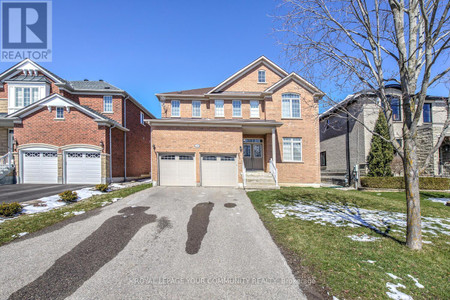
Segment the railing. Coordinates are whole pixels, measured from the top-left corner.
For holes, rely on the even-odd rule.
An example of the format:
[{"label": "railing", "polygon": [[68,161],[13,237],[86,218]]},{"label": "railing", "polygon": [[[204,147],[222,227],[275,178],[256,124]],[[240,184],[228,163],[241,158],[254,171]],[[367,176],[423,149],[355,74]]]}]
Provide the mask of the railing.
[{"label": "railing", "polygon": [[247,187],[246,186],[246,170],[244,162],[242,165],[242,174],[243,184],[243,188]]},{"label": "railing", "polygon": [[276,166],[272,158],[270,160],[270,171],[272,175],[276,185],[278,188],[278,174]]},{"label": "railing", "polygon": [[10,167],[13,165],[13,156],[11,152],[8,152],[8,153],[0,157],[0,166],[5,166],[9,168]]}]

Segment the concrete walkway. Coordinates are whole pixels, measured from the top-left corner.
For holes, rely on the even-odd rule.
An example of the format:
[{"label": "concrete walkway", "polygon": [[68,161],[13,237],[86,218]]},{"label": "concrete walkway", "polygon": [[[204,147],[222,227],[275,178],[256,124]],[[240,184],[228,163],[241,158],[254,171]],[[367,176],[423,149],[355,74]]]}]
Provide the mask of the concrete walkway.
[{"label": "concrete walkway", "polygon": [[244,191],[236,189],[220,188],[171,188],[157,187],[140,192],[101,209],[81,215],[32,235],[28,235],[10,244],[0,247],[0,260],[9,262],[4,264],[0,273],[0,299],[146,299],[306,299],[285,260],[257,215]]}]

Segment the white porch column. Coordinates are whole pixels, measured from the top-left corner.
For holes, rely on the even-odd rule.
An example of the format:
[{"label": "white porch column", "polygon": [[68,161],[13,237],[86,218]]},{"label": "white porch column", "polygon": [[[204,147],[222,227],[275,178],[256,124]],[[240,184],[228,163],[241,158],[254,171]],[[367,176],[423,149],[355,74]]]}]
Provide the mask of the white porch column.
[{"label": "white porch column", "polygon": [[276,129],[274,128],[272,128],[272,156],[274,165],[276,166],[276,155],[277,157],[276,152]]}]

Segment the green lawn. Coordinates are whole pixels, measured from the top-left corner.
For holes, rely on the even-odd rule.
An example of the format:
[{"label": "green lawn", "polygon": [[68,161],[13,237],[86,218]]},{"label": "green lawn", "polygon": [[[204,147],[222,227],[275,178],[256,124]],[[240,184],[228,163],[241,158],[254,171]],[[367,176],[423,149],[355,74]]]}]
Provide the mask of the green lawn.
[{"label": "green lawn", "polygon": [[0,246],[17,238],[18,234],[23,232],[32,233],[74,216],[71,212],[84,211],[86,212],[105,205],[111,203],[113,198],[122,198],[151,187],[153,184],[143,184],[99,195],[93,196],[87,199],[46,212],[36,214],[19,216],[19,218],[8,220],[0,224]]},{"label": "green lawn", "polygon": [[[276,243],[292,252],[300,258],[303,265],[310,270],[318,283],[328,288],[330,294],[342,299],[386,299],[388,290],[386,283],[403,284],[406,288],[397,288],[402,292],[411,296],[415,299],[447,299],[450,294],[449,282],[450,264],[450,236],[442,234],[435,236],[427,233],[425,239],[433,244],[424,244],[422,252],[412,251],[393,239],[382,236],[365,227],[351,228],[317,224],[313,221],[301,220],[292,216],[277,218],[273,215],[271,206],[277,203],[285,205],[295,204],[297,200],[312,204],[325,204],[329,203],[346,204],[365,209],[406,213],[405,193],[393,192],[385,193],[350,191],[323,188],[319,189],[309,188],[283,188],[279,190],[249,192],[248,194],[265,225],[271,233]],[[445,218],[450,225],[450,208],[440,203],[435,203],[425,199],[429,197],[450,197],[450,194],[425,192],[421,196],[422,216]],[[364,242],[354,241],[346,236],[364,233],[371,236],[382,238],[373,242]],[[405,242],[404,232],[389,232],[399,242]],[[418,288],[408,274],[416,278],[425,288]],[[391,273],[403,279],[393,279],[386,274]],[[377,261],[373,264],[368,263],[367,260]],[[401,227],[391,226],[396,231]]]}]

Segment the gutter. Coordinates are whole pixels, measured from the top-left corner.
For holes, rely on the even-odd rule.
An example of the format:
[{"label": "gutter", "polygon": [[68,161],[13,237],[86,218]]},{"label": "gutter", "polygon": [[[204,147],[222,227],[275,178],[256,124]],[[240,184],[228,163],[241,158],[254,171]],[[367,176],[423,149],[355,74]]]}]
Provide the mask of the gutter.
[{"label": "gutter", "polygon": [[109,161],[110,167],[110,183],[112,183],[112,133],[111,135],[112,129],[116,127],[115,123],[111,128],[110,126],[109,135],[109,145],[110,163]]}]

